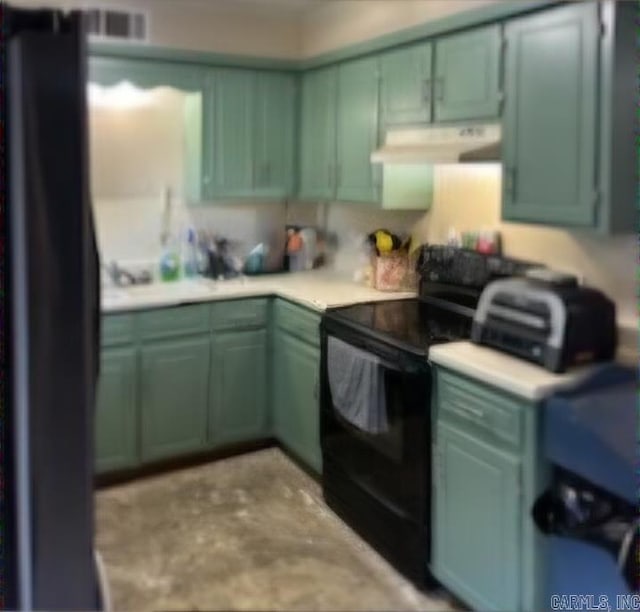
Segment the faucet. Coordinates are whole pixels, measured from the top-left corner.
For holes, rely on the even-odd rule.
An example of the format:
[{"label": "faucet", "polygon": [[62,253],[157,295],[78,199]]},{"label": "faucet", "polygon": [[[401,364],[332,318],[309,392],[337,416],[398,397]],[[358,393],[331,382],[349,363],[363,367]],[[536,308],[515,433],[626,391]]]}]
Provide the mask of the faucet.
[{"label": "faucet", "polygon": [[[107,264],[102,264],[103,267],[109,275],[114,285],[120,287],[137,283],[138,281],[134,275],[118,265],[115,260]],[[123,276],[127,280],[123,282]]]}]

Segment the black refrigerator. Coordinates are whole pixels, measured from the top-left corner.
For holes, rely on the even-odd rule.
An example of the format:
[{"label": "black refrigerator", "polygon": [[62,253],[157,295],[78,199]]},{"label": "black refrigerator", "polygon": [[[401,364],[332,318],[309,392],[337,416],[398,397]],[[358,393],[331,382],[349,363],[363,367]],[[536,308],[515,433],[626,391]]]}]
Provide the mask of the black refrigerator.
[{"label": "black refrigerator", "polygon": [[13,9],[1,2],[2,40],[2,222],[5,233],[2,266],[2,424],[2,516],[3,522],[2,563],[3,606],[8,609],[89,610],[101,608],[94,551],[93,465],[95,392],[98,372],[99,320],[99,272],[89,193],[86,91],[86,46],[81,13],[46,10],[32,11]]}]

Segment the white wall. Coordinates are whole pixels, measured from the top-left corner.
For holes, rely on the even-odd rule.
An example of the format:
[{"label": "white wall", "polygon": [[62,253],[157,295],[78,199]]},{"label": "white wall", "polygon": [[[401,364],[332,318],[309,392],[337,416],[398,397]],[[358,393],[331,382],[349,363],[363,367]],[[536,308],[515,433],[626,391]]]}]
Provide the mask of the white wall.
[{"label": "white wall", "polygon": [[501,233],[504,252],[511,256],[538,261],[551,267],[582,275],[586,284],[599,288],[616,301],[619,320],[626,325],[638,327],[635,272],[638,260],[638,240],[634,234],[606,238],[590,231],[571,231],[528,224],[504,223],[500,220],[501,188],[501,171],[498,165],[485,167],[451,166],[437,168],[433,208],[413,228],[413,234],[423,242],[445,242],[448,228],[454,225],[459,231],[476,230],[484,226],[498,229]]},{"label": "white wall", "polygon": [[379,36],[411,27],[425,22],[442,18],[460,12],[474,9],[503,0],[337,0],[339,1],[319,2],[303,17],[300,53],[302,57],[310,57]]},{"label": "white wall", "polygon": [[56,0],[12,0],[12,4],[30,7],[55,6],[66,8],[106,5],[146,11],[150,16],[150,42],[154,45],[189,50],[294,59],[305,58],[460,12],[503,0],[330,0],[302,1],[303,7],[295,10],[281,1],[269,8],[269,0],[237,1],[196,0]]},{"label": "white wall", "polygon": [[149,13],[150,43],[157,46],[199,51],[279,58],[294,58],[298,56],[300,32],[297,16],[280,13],[273,15],[263,10],[254,12],[249,8],[234,7],[232,3],[220,3],[215,1],[201,2],[185,0],[76,0],[12,0],[12,4],[34,8],[45,6],[53,6],[65,8],[95,6],[118,6],[128,10],[141,10]]}]

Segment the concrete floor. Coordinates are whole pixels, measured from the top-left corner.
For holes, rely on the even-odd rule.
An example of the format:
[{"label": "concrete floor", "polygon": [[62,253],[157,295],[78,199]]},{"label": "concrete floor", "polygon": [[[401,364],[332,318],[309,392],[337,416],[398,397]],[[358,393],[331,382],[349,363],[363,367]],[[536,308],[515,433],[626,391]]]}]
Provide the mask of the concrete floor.
[{"label": "concrete floor", "polygon": [[114,610],[455,610],[445,597],[429,596],[415,589],[329,510],[322,498],[320,486],[278,450],[273,448],[102,490],[97,493],[97,546],[106,564]]}]

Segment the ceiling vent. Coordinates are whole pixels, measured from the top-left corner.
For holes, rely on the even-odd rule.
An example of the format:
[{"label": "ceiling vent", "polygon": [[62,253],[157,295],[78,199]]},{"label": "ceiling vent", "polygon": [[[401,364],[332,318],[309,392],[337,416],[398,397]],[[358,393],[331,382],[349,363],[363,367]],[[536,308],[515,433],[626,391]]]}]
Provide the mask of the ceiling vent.
[{"label": "ceiling vent", "polygon": [[87,32],[92,39],[97,40],[130,41],[144,43],[148,42],[148,13],[119,10],[111,8],[90,8],[85,11]]}]

